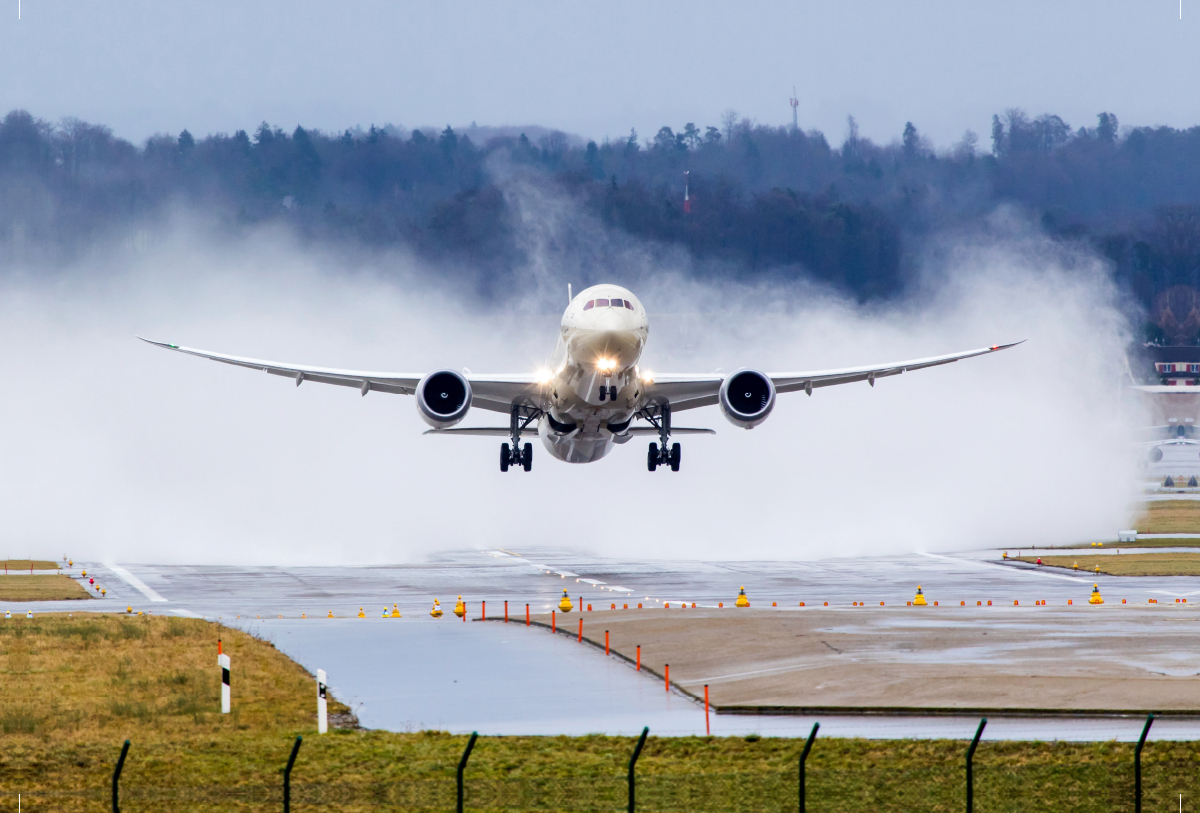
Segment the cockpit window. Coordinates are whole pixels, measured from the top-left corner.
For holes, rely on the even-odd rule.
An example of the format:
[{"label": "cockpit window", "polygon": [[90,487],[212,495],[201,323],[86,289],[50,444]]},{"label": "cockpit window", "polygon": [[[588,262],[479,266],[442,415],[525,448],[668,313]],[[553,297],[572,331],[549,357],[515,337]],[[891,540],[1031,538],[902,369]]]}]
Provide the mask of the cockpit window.
[{"label": "cockpit window", "polygon": [[632,304],[628,299],[624,300],[624,306],[625,308],[630,310],[634,310],[634,308]]},{"label": "cockpit window", "polygon": [[623,303],[623,299],[612,299],[610,301],[612,307],[622,307]]},{"label": "cockpit window", "polygon": [[597,307],[605,307],[609,306],[609,299],[596,299],[595,303]]},{"label": "cockpit window", "polygon": [[586,303],[583,308],[584,311],[591,309],[596,305],[595,300],[591,300]]}]

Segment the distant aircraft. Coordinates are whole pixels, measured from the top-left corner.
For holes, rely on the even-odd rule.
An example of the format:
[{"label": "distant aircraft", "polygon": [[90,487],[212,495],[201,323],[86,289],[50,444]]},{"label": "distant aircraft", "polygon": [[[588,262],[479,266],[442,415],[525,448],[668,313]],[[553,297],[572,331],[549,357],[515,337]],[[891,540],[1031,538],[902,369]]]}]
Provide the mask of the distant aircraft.
[{"label": "distant aircraft", "polygon": [[[343,370],[281,363],[221,354],[143,339],[160,347],[294,379],[298,387],[304,380],[357,388],[364,396],[370,391],[414,395],[420,416],[433,428],[425,434],[507,437],[500,454],[500,471],[515,467],[531,470],[532,443],[521,445],[522,435],[536,431],[550,455],[572,464],[599,461],[615,446],[638,436],[657,435],[659,441],[649,443],[647,466],[650,471],[665,465],[678,472],[681,460],[680,443],[671,443],[671,435],[716,434],[711,429],[673,427],[673,413],[715,404],[733,425],[749,429],[761,424],[772,411],[778,393],[804,391],[810,395],[815,388],[865,381],[873,386],[876,379],[1003,350],[1020,342],[940,356],[879,365],[807,372],[765,373],[745,367],[727,375],[655,374],[638,366],[649,334],[646,309],[630,291],[615,285],[595,285],[570,299],[549,366],[535,374],[484,375],[445,369],[419,374]],[[456,427],[473,407],[509,415],[508,427]],[[635,420],[647,422],[648,426],[633,426]]]}]

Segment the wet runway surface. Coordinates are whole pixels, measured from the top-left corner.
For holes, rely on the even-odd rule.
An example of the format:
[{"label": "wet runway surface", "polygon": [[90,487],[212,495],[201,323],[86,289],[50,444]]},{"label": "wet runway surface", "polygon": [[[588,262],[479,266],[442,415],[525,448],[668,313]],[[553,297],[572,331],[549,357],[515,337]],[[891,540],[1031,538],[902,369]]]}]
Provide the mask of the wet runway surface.
[{"label": "wet runway surface", "polygon": [[[1000,560],[997,552],[926,554],[800,562],[723,562],[619,561],[564,551],[487,549],[440,555],[420,564],[380,567],[214,567],[79,563],[109,591],[101,600],[0,605],[18,615],[27,611],[138,611],[204,617],[239,626],[269,639],[311,671],[324,667],[337,696],[356,707],[365,726],[398,730],[431,728],[498,734],[636,733],[645,724],[659,734],[703,734],[704,710],[683,695],[668,694],[660,682],[594,650],[533,628],[461,622],[450,613],[456,596],[462,595],[473,619],[486,601],[488,617],[500,616],[507,600],[511,617],[523,620],[526,603],[534,613],[549,611],[567,588],[572,601],[604,608],[641,603],[648,608],[681,602],[730,607],[743,584],[754,606],[805,612],[828,601],[832,612],[853,612],[851,602],[905,604],[920,584],[931,603],[992,602],[997,606],[1084,603],[1097,582],[1107,604],[1095,610],[1097,624],[1126,636],[1131,607],[1156,597],[1158,606],[1200,620],[1200,604],[1175,605],[1174,599],[1200,595],[1200,578],[1073,575]],[[971,717],[821,717],[822,735],[885,737],[970,737],[977,721]],[[991,719],[986,736],[996,738],[1073,739],[1136,739],[1140,719]],[[713,734],[751,733],[802,736],[811,728],[811,718],[712,715]],[[1153,737],[1200,738],[1200,721],[1181,719],[1156,722]],[[440,599],[447,616],[435,621],[427,616],[434,597]],[[979,624],[1002,623],[1002,614],[980,616]],[[405,618],[379,618],[395,604]]]}]

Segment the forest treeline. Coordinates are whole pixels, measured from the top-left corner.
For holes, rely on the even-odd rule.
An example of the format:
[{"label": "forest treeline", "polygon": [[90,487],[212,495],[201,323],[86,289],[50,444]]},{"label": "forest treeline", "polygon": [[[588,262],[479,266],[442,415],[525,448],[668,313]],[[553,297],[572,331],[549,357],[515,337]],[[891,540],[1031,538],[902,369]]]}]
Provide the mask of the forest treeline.
[{"label": "forest treeline", "polygon": [[[921,245],[932,235],[973,225],[1005,203],[1016,206],[1053,238],[1085,244],[1112,261],[1119,282],[1149,309],[1173,286],[1200,288],[1200,128],[1120,127],[1114,114],[1100,113],[1092,125],[1074,128],[1053,114],[1032,118],[1016,109],[994,117],[988,144],[969,132],[954,146],[935,150],[911,123],[887,145],[860,136],[852,118],[837,147],[820,132],[756,125],[729,112],[718,125],[663,127],[652,135],[585,143],[555,132],[532,141],[524,136],[476,142],[452,129],[399,131],[391,126],[326,134],[298,126],[288,132],[264,123],[254,133],[154,136],[139,147],[114,136],[110,128],[71,119],[53,125],[22,111],[8,112],[0,126],[0,258],[67,260],[110,234],[159,225],[177,205],[210,217],[214,225],[233,229],[273,222],[289,224],[307,239],[348,241],[369,246],[407,245],[427,257],[445,259],[482,281],[514,275],[529,261],[511,199],[495,170],[498,160],[579,203],[607,228],[690,252],[704,273],[821,280],[866,300],[901,293]],[[683,210],[686,177],[691,211]]]}]

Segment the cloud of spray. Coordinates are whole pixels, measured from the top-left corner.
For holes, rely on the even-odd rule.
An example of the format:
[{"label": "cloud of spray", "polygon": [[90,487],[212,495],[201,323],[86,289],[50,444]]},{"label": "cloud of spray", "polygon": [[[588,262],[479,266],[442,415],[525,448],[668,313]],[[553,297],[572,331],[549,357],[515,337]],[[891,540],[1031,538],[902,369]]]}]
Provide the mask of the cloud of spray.
[{"label": "cloud of spray", "polygon": [[[950,241],[930,264],[929,283],[903,303],[864,309],[822,290],[695,282],[682,255],[611,234],[553,194],[513,177],[506,186],[528,241],[532,269],[510,302],[484,307],[430,281],[439,272],[404,254],[353,256],[303,248],[274,231],[223,244],[177,226],[143,253],[99,252],[53,278],[11,274],[0,282],[0,357],[7,394],[0,404],[0,534],[6,554],[170,563],[363,563],[413,560],[438,550],[546,545],[638,558],[806,558],[1106,539],[1127,520],[1135,470],[1115,407],[1125,328],[1102,266],[1015,231],[1002,238]],[[653,316],[646,366],[658,371],[807,370],[928,356],[1022,338],[1030,342],[1005,353],[864,384],[781,396],[770,420],[750,433],[727,425],[713,407],[678,414],[675,424],[716,428],[716,437],[684,438],[681,473],[645,471],[645,440],[632,441],[595,465],[571,466],[551,459],[536,442],[533,472],[499,473],[497,439],[427,437],[410,398],[291,381],[167,352],[135,341],[134,334],[241,355],[342,368],[419,372],[442,366],[489,372],[531,372],[550,353],[568,282],[600,273],[598,263],[612,263],[611,281],[632,284]],[[467,425],[503,425],[503,416],[475,410]]]}]

